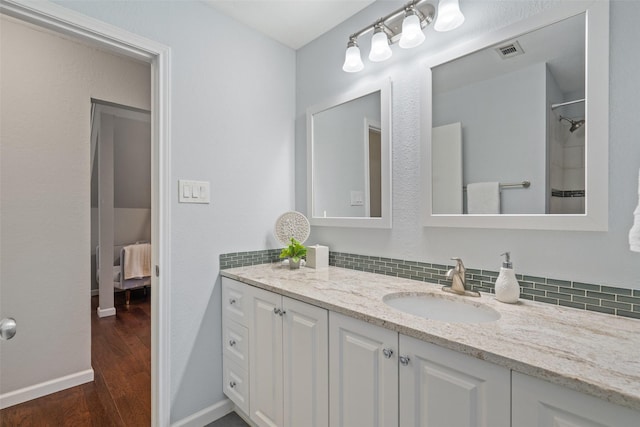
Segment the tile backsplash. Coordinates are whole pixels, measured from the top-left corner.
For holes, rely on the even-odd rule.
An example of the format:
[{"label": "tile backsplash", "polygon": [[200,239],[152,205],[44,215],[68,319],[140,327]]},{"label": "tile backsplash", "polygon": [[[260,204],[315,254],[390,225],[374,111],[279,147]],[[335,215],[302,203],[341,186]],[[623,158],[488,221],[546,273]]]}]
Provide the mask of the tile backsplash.
[{"label": "tile backsplash", "polygon": [[[516,274],[521,288],[521,298],[546,303],[621,316],[640,319],[640,290],[634,290],[609,286],[605,284],[595,284],[541,277],[523,274]],[[335,252],[329,252],[329,265],[344,268],[445,285],[451,285],[446,278],[446,273],[453,265],[435,264],[372,256]],[[239,267],[275,262],[279,260],[280,249],[220,254],[220,269]],[[498,271],[474,269],[467,266],[467,284],[472,289],[489,293],[495,293],[495,282],[498,276]]]},{"label": "tile backsplash", "polygon": [[247,266],[269,263],[273,263],[279,260],[279,255],[282,249],[272,249],[268,250],[264,250],[247,252],[242,252],[223,254],[220,255],[220,269],[224,269]]}]

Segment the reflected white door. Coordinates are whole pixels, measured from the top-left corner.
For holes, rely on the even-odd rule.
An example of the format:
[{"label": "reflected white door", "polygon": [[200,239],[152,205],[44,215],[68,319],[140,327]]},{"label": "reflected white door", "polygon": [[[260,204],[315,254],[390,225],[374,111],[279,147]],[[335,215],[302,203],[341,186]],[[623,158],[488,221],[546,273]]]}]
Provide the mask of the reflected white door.
[{"label": "reflected white door", "polygon": [[460,122],[432,128],[432,173],[433,177],[432,184],[432,210],[434,214],[463,214],[463,172],[462,127]]}]

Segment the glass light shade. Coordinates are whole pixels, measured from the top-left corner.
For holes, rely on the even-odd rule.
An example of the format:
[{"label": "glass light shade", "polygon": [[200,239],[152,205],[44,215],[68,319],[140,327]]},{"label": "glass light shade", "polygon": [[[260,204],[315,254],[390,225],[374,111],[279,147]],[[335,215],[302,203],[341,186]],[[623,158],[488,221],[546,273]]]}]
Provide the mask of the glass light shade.
[{"label": "glass light shade", "polygon": [[434,25],[434,29],[441,32],[453,30],[461,25],[465,19],[459,8],[459,0],[440,0],[438,7],[438,13],[436,21]]},{"label": "glass light shade", "polygon": [[386,60],[392,56],[392,52],[389,43],[388,37],[384,31],[380,30],[376,30],[372,38],[371,45],[371,49],[369,55],[369,60],[373,62],[380,62]]},{"label": "glass light shade", "polygon": [[364,67],[361,57],[359,46],[355,45],[347,48],[345,56],[345,61],[342,69],[346,72],[357,72],[361,71]]},{"label": "glass light shade", "polygon": [[402,26],[402,34],[399,43],[399,47],[406,49],[415,47],[421,44],[425,40],[425,36],[422,30],[419,17],[414,12],[404,18]]}]

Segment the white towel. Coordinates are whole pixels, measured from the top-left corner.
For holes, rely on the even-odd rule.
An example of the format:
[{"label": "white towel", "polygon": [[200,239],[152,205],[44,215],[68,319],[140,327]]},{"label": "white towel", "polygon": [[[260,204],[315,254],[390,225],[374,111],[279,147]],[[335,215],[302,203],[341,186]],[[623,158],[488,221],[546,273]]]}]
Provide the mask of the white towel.
[{"label": "white towel", "polygon": [[147,243],[145,244],[141,244],[129,245],[124,247],[124,279],[147,277],[151,275],[151,245]]},{"label": "white towel", "polygon": [[632,227],[629,232],[629,238],[630,250],[636,252],[640,252],[640,171],[639,173],[639,180],[638,189],[639,201],[637,206],[634,212],[634,223]]},{"label": "white towel", "polygon": [[482,182],[478,183],[472,183],[467,185],[467,210],[469,214],[500,214],[500,187],[498,182]]}]

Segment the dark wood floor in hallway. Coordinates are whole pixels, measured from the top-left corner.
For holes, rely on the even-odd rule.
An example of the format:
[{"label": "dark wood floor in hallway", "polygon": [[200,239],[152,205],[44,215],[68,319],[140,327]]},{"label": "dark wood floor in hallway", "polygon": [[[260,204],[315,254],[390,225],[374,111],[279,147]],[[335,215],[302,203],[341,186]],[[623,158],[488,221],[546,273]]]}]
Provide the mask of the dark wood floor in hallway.
[{"label": "dark wood floor in hallway", "polygon": [[150,426],[151,403],[150,388],[151,380],[150,357],[151,338],[150,305],[150,294],[144,295],[142,290],[132,292],[130,307],[125,306],[124,293],[115,295],[117,315],[101,319],[96,316],[97,296],[91,299],[92,351],[92,364],[95,374],[94,382],[75,387],[18,405],[0,411],[0,427],[59,426]]}]

